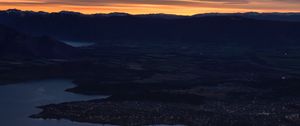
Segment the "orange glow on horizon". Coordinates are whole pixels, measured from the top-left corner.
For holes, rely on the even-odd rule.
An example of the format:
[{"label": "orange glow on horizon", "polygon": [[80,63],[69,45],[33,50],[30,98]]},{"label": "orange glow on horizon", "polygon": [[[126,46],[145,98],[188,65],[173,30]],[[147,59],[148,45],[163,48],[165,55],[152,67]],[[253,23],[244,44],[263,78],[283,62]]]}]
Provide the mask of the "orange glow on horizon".
[{"label": "orange glow on horizon", "polygon": [[300,3],[288,3],[274,2],[270,3],[262,2],[257,2],[257,0],[253,0],[253,2],[249,3],[233,4],[229,4],[217,2],[195,2],[192,0],[178,0],[176,1],[187,2],[182,5],[181,3],[168,5],[169,4],[160,4],[154,3],[156,4],[138,3],[108,3],[101,5],[97,4],[85,3],[77,3],[73,4],[67,3],[61,4],[63,3],[48,3],[44,2],[50,0],[16,0],[10,1],[4,0],[0,0],[0,10],[15,9],[36,11],[55,12],[63,11],[63,10],[67,11],[71,11],[80,12],[85,14],[104,13],[119,12],[123,12],[133,14],[142,14],[161,13],[183,15],[190,15],[202,13],[225,13],[248,12],[300,12]]}]

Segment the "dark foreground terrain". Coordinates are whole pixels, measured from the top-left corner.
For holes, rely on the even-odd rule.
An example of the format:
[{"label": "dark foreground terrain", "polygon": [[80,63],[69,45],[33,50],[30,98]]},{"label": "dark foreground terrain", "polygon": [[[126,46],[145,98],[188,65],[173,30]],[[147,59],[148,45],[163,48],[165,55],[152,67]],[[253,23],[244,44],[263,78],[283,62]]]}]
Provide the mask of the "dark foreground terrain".
[{"label": "dark foreground terrain", "polygon": [[8,82],[17,80],[56,77],[73,79],[78,86],[66,91],[90,95],[112,95],[108,98],[103,100],[84,101],[41,106],[42,112],[30,117],[49,119],[68,119],[81,122],[102,123],[125,125],[168,124],[182,124],[195,126],[202,125],[300,125],[299,81],[299,60],[300,53],[298,47],[269,48],[267,51],[256,48],[230,46],[221,48],[217,46],[205,45],[189,46],[185,45],[148,47],[139,45],[129,47],[121,45],[112,45],[107,48],[104,44],[99,46],[83,48],[89,56],[84,59],[77,59],[62,61],[42,60],[38,61],[22,62],[21,68],[15,65],[1,77]]},{"label": "dark foreground terrain", "polygon": [[[9,39],[5,34],[1,37],[3,41],[8,40],[15,44],[3,44],[10,48],[1,56],[0,65],[0,79],[1,84],[23,81],[51,78],[66,78],[74,80],[77,86],[66,91],[89,95],[110,95],[107,99],[87,101],[79,101],[41,106],[42,112],[31,116],[32,118],[55,119],[67,119],[80,122],[101,123],[136,126],[152,124],[182,124],[192,126],[278,126],[295,126],[300,125],[300,53],[299,32],[300,26],[299,22],[269,21],[251,19],[235,16],[200,17],[167,19],[138,17],[130,16],[104,17],[97,15],[86,16],[71,13],[68,17],[75,21],[70,24],[64,25],[65,29],[79,25],[81,30],[74,30],[74,32],[87,33],[81,36],[69,34],[67,32],[61,33],[53,28],[59,28],[45,23],[48,29],[42,30],[45,34],[54,37],[58,34],[60,38],[84,39],[88,38],[97,40],[94,46],[74,48],[51,39],[47,39],[47,46],[41,47],[53,47],[48,51],[33,49],[28,47],[36,47],[36,41],[45,41],[45,38],[28,37],[24,34],[13,32],[7,35],[16,39]],[[61,17],[55,19],[58,27],[64,24],[64,13],[46,14],[40,18],[41,14],[28,12],[21,15],[16,12],[2,12],[2,18],[11,20],[22,17],[23,20],[49,20],[53,17]],[[21,26],[20,30],[30,33],[40,32],[39,28],[27,29]],[[15,22],[9,25],[17,29],[25,22]],[[19,36],[29,41],[34,41],[31,45],[23,44]],[[12,49],[12,45],[20,45],[14,48],[25,48],[22,53]],[[92,31],[84,32],[95,25],[99,28]],[[92,22],[102,21],[99,25]],[[122,24],[121,30],[117,24]],[[102,31],[101,26],[107,26]],[[89,27],[81,26],[86,23]],[[140,29],[139,24],[145,27]],[[128,24],[132,27],[127,29]]]}]

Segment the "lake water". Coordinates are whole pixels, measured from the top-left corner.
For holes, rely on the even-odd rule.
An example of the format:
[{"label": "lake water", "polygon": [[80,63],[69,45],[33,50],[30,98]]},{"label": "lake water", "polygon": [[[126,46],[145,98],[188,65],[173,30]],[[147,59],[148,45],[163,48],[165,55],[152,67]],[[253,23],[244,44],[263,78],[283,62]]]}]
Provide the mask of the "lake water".
[{"label": "lake water", "polygon": [[[27,116],[40,112],[42,110],[35,108],[37,106],[55,103],[59,103],[71,101],[89,100],[94,99],[105,98],[105,96],[90,96],[82,95],[66,92],[63,90],[76,86],[69,80],[46,80],[42,81],[35,81],[15,84],[0,86],[0,125],[3,126],[96,126],[96,124],[80,123],[73,122],[66,120],[52,120],[32,119]],[[110,125],[100,125],[103,126],[112,126]]]},{"label": "lake water", "polygon": [[[66,92],[63,90],[76,86],[69,80],[43,80],[41,81],[34,81],[0,86],[0,126],[114,126],[109,124],[98,124],[82,123],[74,122],[67,120],[51,120],[35,119],[29,118],[30,115],[39,113],[42,110],[35,108],[38,106],[56,103],[60,103],[73,101],[77,101],[97,99],[105,98],[108,96],[90,96],[77,94]],[[182,125],[165,125],[150,125],[153,126],[184,126]]]}]

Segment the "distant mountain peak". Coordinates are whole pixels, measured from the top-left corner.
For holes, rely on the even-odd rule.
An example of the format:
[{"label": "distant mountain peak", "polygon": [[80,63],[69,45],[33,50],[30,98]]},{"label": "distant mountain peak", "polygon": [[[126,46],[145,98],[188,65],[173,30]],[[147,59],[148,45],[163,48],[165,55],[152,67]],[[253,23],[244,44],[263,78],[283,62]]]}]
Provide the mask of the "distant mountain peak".
[{"label": "distant mountain peak", "polygon": [[83,15],[83,14],[79,12],[69,11],[64,10],[56,13],[61,14],[74,15]]},{"label": "distant mountain peak", "polygon": [[104,15],[111,16],[130,16],[130,14],[121,12],[113,12],[111,13],[106,14]]}]

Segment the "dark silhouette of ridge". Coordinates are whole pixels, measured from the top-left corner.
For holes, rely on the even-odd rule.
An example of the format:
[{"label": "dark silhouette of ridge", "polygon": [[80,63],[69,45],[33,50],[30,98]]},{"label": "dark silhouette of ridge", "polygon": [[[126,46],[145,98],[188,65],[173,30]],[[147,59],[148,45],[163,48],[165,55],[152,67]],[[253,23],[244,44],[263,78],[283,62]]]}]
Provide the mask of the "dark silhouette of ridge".
[{"label": "dark silhouette of ridge", "polygon": [[58,14],[65,15],[88,16],[93,17],[93,16],[98,17],[102,17],[123,16],[131,16],[149,18],[161,18],[168,19],[189,18],[199,17],[216,16],[240,16],[249,18],[265,20],[284,21],[288,21],[299,22],[300,20],[300,13],[295,12],[283,13],[278,12],[262,13],[255,12],[235,13],[207,13],[195,14],[190,16],[171,14],[160,13],[140,14],[132,15],[132,14],[121,12],[103,13],[87,14],[83,14],[79,12],[69,11],[51,12],[37,11],[39,12],[31,11],[24,11],[16,9],[10,9],[6,10],[0,11],[2,13],[7,13],[11,15],[21,15],[25,16],[32,15],[45,15]]},{"label": "dark silhouette of ridge", "polygon": [[74,56],[77,51],[76,50],[76,49],[58,41],[48,37],[33,37],[16,31],[10,28],[4,26],[0,26],[0,58],[5,58],[22,59],[43,58],[68,58]]},{"label": "dark silhouette of ridge", "polygon": [[[238,43],[262,45],[275,44],[296,44],[300,39],[299,35],[300,31],[300,20],[298,23],[299,13],[247,13],[225,14],[205,14],[190,16],[183,16],[160,14],[138,15],[132,15],[124,13],[99,14],[85,15],[80,13],[64,11],[55,13],[24,11],[14,10],[0,11],[0,23],[14,28],[23,32],[39,36],[48,36],[63,40],[80,41],[105,42],[166,42],[205,43],[203,42],[226,43]],[[280,17],[290,17],[286,20]]]}]

